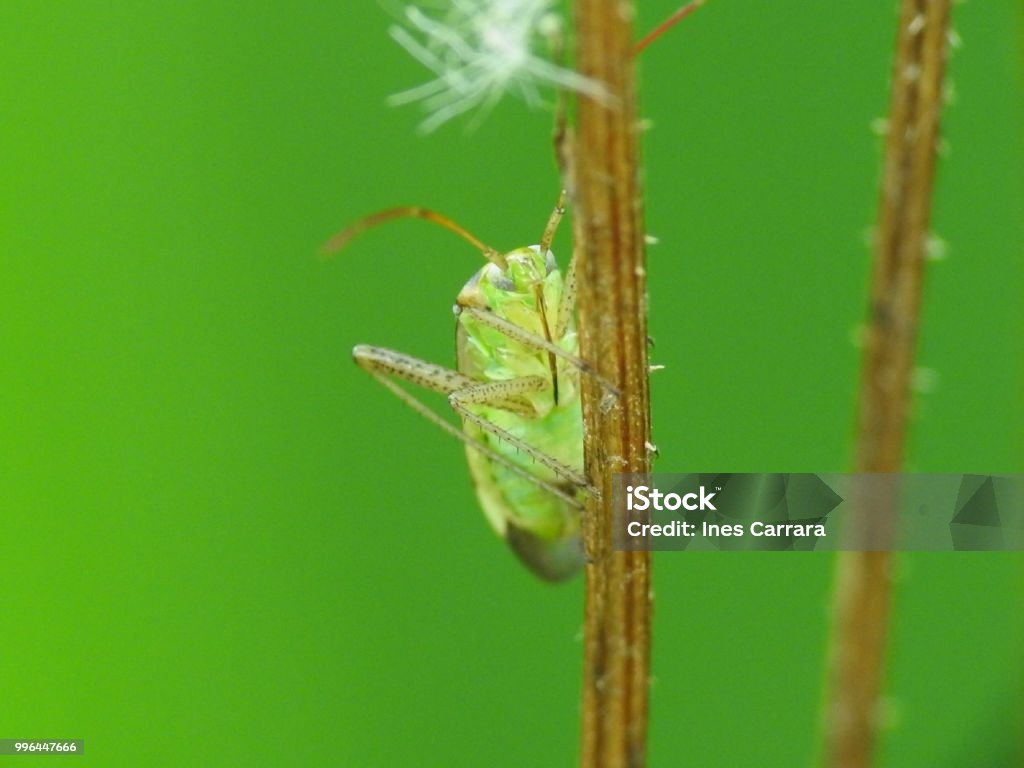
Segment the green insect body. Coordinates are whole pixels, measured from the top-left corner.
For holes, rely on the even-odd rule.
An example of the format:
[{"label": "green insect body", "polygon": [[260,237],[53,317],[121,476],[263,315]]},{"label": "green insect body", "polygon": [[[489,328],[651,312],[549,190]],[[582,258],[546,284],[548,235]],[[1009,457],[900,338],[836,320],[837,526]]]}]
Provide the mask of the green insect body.
[{"label": "green insect body", "polygon": [[[564,194],[549,220],[539,245],[521,248],[503,254],[487,246],[446,217],[424,208],[396,208],[366,217],[333,238],[323,249],[327,254],[343,248],[355,235],[380,223],[402,217],[421,218],[451,230],[479,248],[488,261],[465,285],[456,299],[456,370],[439,366],[393,350],[362,345],[353,350],[354,361],[410,407],[465,444],[468,463],[479,501],[491,526],[536,575],[555,582],[577,573],[584,561],[580,532],[580,516],[585,495],[594,493],[583,472],[583,430],[579,389],[580,373],[597,374],[579,358],[574,319],[575,303],[574,263],[563,276],[549,248],[563,211]],[[397,379],[443,393],[463,421],[459,430],[396,383]]]},{"label": "green insect body", "polygon": [[[476,412],[499,428],[561,464],[583,474],[583,433],[579,386],[579,371],[568,361],[522,343],[460,311],[457,330],[457,370],[475,380],[502,381],[534,377],[546,380],[549,386],[521,396],[533,414],[528,418],[495,405],[481,405]],[[471,443],[466,446],[467,460],[481,506],[495,531],[506,540],[527,566],[545,578],[556,580],[570,576],[582,566],[582,552],[579,542],[580,508],[479,452]],[[479,306],[542,338],[557,330],[559,335],[551,340],[573,358],[579,345],[571,316],[563,329],[552,329],[548,309],[561,306],[564,283],[550,251],[543,257],[536,247],[519,249],[505,255],[509,268],[505,274],[492,263],[483,268],[460,293],[457,306]],[[517,466],[547,483],[565,485],[566,493],[574,495],[579,492],[554,471],[500,437],[467,421],[463,426],[468,435],[485,444]]]}]

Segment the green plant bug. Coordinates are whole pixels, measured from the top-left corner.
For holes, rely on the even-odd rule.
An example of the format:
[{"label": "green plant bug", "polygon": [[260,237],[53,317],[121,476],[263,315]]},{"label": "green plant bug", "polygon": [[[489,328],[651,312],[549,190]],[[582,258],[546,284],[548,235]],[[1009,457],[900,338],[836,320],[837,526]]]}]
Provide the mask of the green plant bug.
[{"label": "green plant bug", "polygon": [[[583,430],[579,384],[581,372],[596,376],[591,366],[579,358],[575,321],[575,256],[563,275],[549,247],[564,213],[565,195],[563,191],[538,244],[503,253],[491,248],[447,217],[423,207],[391,208],[363,218],[333,237],[321,250],[327,255],[338,251],[364,230],[398,218],[419,218],[448,229],[479,249],[488,262],[468,280],[456,298],[456,369],[440,366],[391,349],[358,344],[353,350],[354,361],[406,404],[465,444],[470,472],[480,504],[490,524],[529,569],[544,580],[560,581],[576,573],[585,562],[579,529],[584,497],[595,493],[583,471]],[[444,394],[462,421],[462,430],[454,426],[397,383],[396,379]]]}]

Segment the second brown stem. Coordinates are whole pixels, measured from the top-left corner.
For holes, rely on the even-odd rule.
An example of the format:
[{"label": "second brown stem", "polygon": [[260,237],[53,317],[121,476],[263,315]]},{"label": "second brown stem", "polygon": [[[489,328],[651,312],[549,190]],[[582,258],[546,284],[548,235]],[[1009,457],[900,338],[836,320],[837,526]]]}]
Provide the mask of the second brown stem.
[{"label": "second brown stem", "polygon": [[[861,383],[857,437],[856,471],[867,473],[893,473],[902,470],[911,393],[911,379],[917,338],[942,98],[951,0],[902,0],[892,79],[892,88]],[[829,670],[829,693],[825,713],[825,765],[835,768],[865,768],[871,764],[876,745],[891,593],[892,557],[891,551],[841,552],[836,575],[833,637]]]}]

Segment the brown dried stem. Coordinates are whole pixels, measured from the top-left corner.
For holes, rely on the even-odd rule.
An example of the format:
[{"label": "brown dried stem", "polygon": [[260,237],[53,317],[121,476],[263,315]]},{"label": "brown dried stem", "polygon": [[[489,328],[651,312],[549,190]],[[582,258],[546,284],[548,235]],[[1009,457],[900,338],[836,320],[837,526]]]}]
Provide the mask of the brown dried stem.
[{"label": "brown dried stem", "polygon": [[[899,472],[902,466],[911,393],[911,378],[917,335],[943,87],[951,0],[903,0],[897,37],[868,320],[859,403],[856,466],[858,472]],[[824,753],[824,764],[836,768],[858,768],[871,765],[876,742],[890,602],[892,559],[890,551],[843,552],[838,558],[835,590],[833,640],[831,648]]]},{"label": "brown dried stem", "polygon": [[646,552],[612,552],[611,538],[610,476],[612,472],[649,472],[649,415],[645,277],[641,195],[638,174],[638,145],[630,3],[613,0],[575,0],[579,71],[607,86],[609,98],[602,102],[582,97],[577,112],[578,142],[575,149],[573,181],[576,245],[578,249],[580,333],[582,356],[596,365],[600,374],[620,390],[622,396],[610,403],[605,390],[590,377],[583,390],[587,471],[594,484],[603,491],[603,499],[590,505],[584,523],[584,540],[589,560],[586,575],[581,765],[587,768],[641,766],[645,761],[648,706],[650,643],[650,555]]}]

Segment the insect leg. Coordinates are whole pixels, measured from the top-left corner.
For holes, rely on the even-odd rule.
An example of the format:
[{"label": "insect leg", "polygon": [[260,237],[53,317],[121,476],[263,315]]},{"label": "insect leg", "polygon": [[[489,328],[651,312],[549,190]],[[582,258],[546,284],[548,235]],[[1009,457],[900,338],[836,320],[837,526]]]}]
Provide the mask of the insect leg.
[{"label": "insect leg", "polygon": [[[471,388],[480,383],[455,370],[431,363],[406,354],[385,348],[363,345],[358,345],[353,350],[353,360],[362,368],[372,374],[382,374],[396,377],[421,387],[447,395],[458,390]],[[527,418],[535,418],[535,410],[528,402],[521,399],[510,398],[502,400],[494,400],[488,404]]]},{"label": "insect leg", "polygon": [[490,311],[474,307],[465,306],[460,308],[461,312],[472,317],[481,324],[492,328],[502,333],[511,339],[538,350],[544,350],[568,362],[575,368],[583,373],[594,377],[603,387],[616,396],[621,394],[615,386],[599,375],[594,367],[580,358],[566,351],[552,342],[506,319],[501,317]]},{"label": "insect leg", "polygon": [[[526,480],[561,498],[575,508],[583,510],[583,506],[574,496],[558,486],[533,475],[525,469],[513,463],[490,447],[449,423],[413,395],[394,382],[390,376],[430,389],[450,395],[459,389],[470,390],[479,383],[455,371],[388,349],[359,345],[353,351],[354,361],[403,402],[435,425],[486,457]],[[520,403],[516,412],[528,417],[535,414],[527,404]],[[497,397],[487,402],[492,406],[505,408],[508,401]],[[505,432],[473,413],[473,423],[483,422],[499,432]],[[531,448],[531,455],[551,458]]]},{"label": "insect leg", "polygon": [[563,276],[563,286],[557,313],[555,332],[555,338],[561,338],[565,333],[572,318],[575,309],[577,290],[575,249],[573,256]]},{"label": "insect leg", "polygon": [[471,404],[492,405],[511,396],[532,392],[541,391],[549,386],[549,382],[541,376],[526,376],[508,380],[473,384],[470,388],[454,391],[449,396],[449,403],[458,414],[480,428],[528,455],[574,485],[595,496],[599,496],[597,489],[590,485],[584,475],[523,441],[485,418],[471,411],[467,406]]},{"label": "insect leg", "polygon": [[[566,118],[565,91],[560,89],[557,97],[553,138],[556,161],[564,188],[560,195],[556,209],[563,209],[567,199],[575,201],[575,178],[574,155],[575,135]],[[576,248],[563,277],[563,291],[559,304],[556,322],[555,337],[560,339],[564,334],[575,311],[576,301]]]}]

